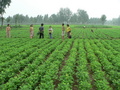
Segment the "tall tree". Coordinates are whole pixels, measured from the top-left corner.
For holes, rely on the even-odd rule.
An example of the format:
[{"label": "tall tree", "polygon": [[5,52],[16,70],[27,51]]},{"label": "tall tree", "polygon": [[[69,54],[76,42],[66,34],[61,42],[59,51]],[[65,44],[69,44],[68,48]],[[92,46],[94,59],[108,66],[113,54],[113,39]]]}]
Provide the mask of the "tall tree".
[{"label": "tall tree", "polygon": [[101,19],[102,23],[103,26],[105,22],[107,17],[105,16],[107,15],[102,15],[100,19]]},{"label": "tall tree", "polygon": [[118,18],[118,23],[116,24],[120,25],[120,15]]},{"label": "tall tree", "polygon": [[120,16],[117,18],[113,18],[111,22],[113,25],[120,25]]},{"label": "tall tree", "polygon": [[19,19],[19,14],[17,14],[13,16],[14,21],[16,26],[18,25]]},{"label": "tall tree", "polygon": [[67,22],[67,24],[70,20],[72,15],[72,11],[68,8],[61,8],[57,15],[58,15],[60,23],[61,22]]},{"label": "tall tree", "polygon": [[37,23],[42,23],[43,21],[43,16],[42,15],[38,15],[37,18]]},{"label": "tall tree", "polygon": [[90,24],[94,24],[98,25],[99,24],[100,26],[101,22],[100,18],[90,18],[88,23]]},{"label": "tall tree", "polygon": [[6,19],[7,23],[10,23],[11,17],[9,15]]},{"label": "tall tree", "polygon": [[28,24],[29,24],[30,20],[28,15],[26,15],[24,19],[25,23]]},{"label": "tall tree", "polygon": [[47,23],[49,19],[48,14],[45,14],[44,17],[44,22],[46,22]]},{"label": "tall tree", "polygon": [[70,22],[73,23],[77,23],[78,17],[76,13],[74,13],[71,17]]},{"label": "tall tree", "polygon": [[58,17],[58,19],[60,23],[65,21],[64,13],[64,9],[62,8],[61,7],[57,15]]},{"label": "tall tree", "polygon": [[89,17],[86,11],[78,9],[77,11],[78,17],[78,19],[80,23],[85,24],[89,19]]},{"label": "tall tree", "polygon": [[34,21],[34,17],[30,17],[30,23],[33,23]]},{"label": "tall tree", "polygon": [[63,9],[65,10],[65,17],[68,24],[70,20],[72,15],[72,11],[68,8]]},{"label": "tall tree", "polygon": [[37,22],[37,17],[34,17],[34,22],[32,22],[36,24]]},{"label": "tall tree", "polygon": [[56,14],[52,14],[49,19],[50,19],[50,24],[51,22],[56,24],[56,23],[60,22],[58,20],[58,16]]},{"label": "tall tree", "polygon": [[0,0],[0,17],[2,20],[1,19],[2,23],[1,26],[3,26],[3,19],[4,21],[3,15],[5,12],[5,8],[6,10],[7,6],[10,6],[11,0]]}]

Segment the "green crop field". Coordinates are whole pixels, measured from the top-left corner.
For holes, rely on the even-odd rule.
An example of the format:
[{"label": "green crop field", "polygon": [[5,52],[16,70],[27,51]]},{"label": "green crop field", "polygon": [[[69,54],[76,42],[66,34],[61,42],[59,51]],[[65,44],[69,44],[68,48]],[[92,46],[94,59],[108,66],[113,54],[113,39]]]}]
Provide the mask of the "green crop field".
[{"label": "green crop field", "polygon": [[[37,35],[39,25],[35,25],[34,28],[34,38],[30,40],[29,29],[29,25],[25,25],[18,28],[16,28],[12,26],[11,34],[11,38],[5,38],[6,36],[5,27],[1,30],[0,31],[0,90],[120,90],[120,27],[118,26],[99,26],[87,25],[85,29],[84,29],[82,25],[71,25],[72,31],[72,38],[68,39],[66,35],[64,40],[61,39],[61,25],[52,25],[54,31],[53,32],[53,39],[49,39],[48,31],[49,25],[45,25],[45,38],[43,39],[39,39]],[[91,33],[91,29],[95,31]]]}]

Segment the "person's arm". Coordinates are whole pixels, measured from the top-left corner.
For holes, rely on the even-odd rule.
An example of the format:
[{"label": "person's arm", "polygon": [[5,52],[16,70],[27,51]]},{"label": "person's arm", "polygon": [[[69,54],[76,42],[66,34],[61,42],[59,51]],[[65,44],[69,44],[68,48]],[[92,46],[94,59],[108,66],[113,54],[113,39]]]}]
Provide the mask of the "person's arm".
[{"label": "person's arm", "polygon": [[70,32],[72,30],[70,27]]},{"label": "person's arm", "polygon": [[10,29],[11,31],[11,26]]},{"label": "person's arm", "polygon": [[6,27],[6,32],[9,31],[9,27]]},{"label": "person's arm", "polygon": [[30,29],[30,34],[32,30],[31,31],[31,26]]},{"label": "person's arm", "polygon": [[52,32],[53,34],[53,29],[51,27]]},{"label": "person's arm", "polygon": [[64,31],[64,27],[62,27],[62,31]]},{"label": "person's arm", "polygon": [[6,30],[7,32],[7,28],[6,26]]},{"label": "person's arm", "polygon": [[68,28],[66,28],[66,32],[68,32]]}]

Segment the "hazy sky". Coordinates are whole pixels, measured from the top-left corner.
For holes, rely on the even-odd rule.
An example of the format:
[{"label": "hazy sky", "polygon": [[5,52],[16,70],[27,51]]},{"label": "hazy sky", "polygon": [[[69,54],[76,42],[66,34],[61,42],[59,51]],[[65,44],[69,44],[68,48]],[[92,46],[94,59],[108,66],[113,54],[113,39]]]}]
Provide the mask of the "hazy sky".
[{"label": "hazy sky", "polygon": [[101,15],[105,14],[107,16],[107,20],[109,20],[113,18],[118,18],[120,15],[120,0],[12,0],[11,6],[6,9],[6,13],[4,15],[5,17],[10,16],[12,16],[19,13],[20,14],[31,16],[34,16],[32,17],[39,15],[49,14],[49,16],[52,14],[57,14],[55,13],[59,12],[60,8],[66,8],[66,7],[70,9],[73,13],[76,13],[78,9],[81,9],[87,11],[87,12],[90,18],[91,17],[95,17],[100,18],[101,16]]}]

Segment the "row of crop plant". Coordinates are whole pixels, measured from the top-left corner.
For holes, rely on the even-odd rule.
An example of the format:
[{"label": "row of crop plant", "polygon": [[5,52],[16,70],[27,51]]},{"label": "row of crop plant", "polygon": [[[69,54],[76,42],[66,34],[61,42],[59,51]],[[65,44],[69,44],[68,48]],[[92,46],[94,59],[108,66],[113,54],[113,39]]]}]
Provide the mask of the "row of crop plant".
[{"label": "row of crop plant", "polygon": [[55,87],[57,83],[56,82],[57,78],[59,81],[58,76],[59,68],[60,68],[62,61],[63,63],[64,57],[70,48],[70,46],[72,42],[71,41],[67,41],[66,39],[66,41],[60,44],[50,56],[47,60],[49,62],[46,62],[46,66],[47,65],[45,74],[42,76],[41,81],[39,84],[39,86],[35,89],[39,89],[37,90],[41,89],[54,90]]},{"label": "row of crop plant", "polygon": [[87,58],[90,63],[90,66],[93,73],[92,76],[94,80],[94,84],[96,89],[99,90],[103,89],[101,90],[108,90],[106,89],[112,90],[112,89],[109,84],[109,83],[106,78],[105,76],[105,72],[103,71],[102,66],[98,59],[98,56],[97,58],[92,48],[91,47],[91,46],[88,40],[86,40],[84,41],[85,45],[85,48],[87,52]]},{"label": "row of crop plant", "polygon": [[[52,42],[52,44],[48,44],[50,45],[46,47],[49,47],[43,50],[45,51],[42,51],[42,55],[41,53],[38,58],[37,57],[36,61],[37,59],[36,64],[32,65],[34,66],[30,68],[33,69],[34,69],[33,74],[32,74],[23,81],[25,83],[22,83],[22,85],[20,87],[21,90],[29,88],[30,89],[34,89],[38,86],[41,81],[42,78],[46,71],[48,65],[49,67],[49,65],[45,63],[49,62],[49,64],[53,63],[46,58],[49,56],[53,51],[54,53],[55,48],[53,48],[58,46],[56,45],[59,45],[61,41],[57,41],[56,43],[54,42]],[[42,50],[41,48],[40,52]],[[54,44],[54,46],[52,45],[53,44]]]},{"label": "row of crop plant", "polygon": [[[59,40],[57,43],[55,40],[54,42],[50,42],[50,43],[40,48],[38,48],[34,51],[30,53],[33,53],[29,55],[30,56],[26,58],[19,61],[15,64],[13,64],[10,68],[6,69],[7,71],[2,72],[0,75],[1,83],[0,88],[5,89],[16,89],[20,87],[23,82],[25,82],[26,78],[33,74],[36,69],[40,64],[44,63],[44,60],[48,54],[50,54],[54,49],[54,47],[55,46],[56,47],[60,42]],[[56,42],[56,44],[54,46],[52,46],[55,42]],[[33,47],[31,48],[37,48],[35,47],[37,46]],[[45,44],[44,42],[43,46]],[[25,51],[24,52],[25,54]]]},{"label": "row of crop plant", "polygon": [[[45,43],[39,45],[39,42],[31,42],[35,44],[27,45],[29,44],[24,44],[23,46],[19,46],[19,48],[15,48],[17,46],[15,46],[14,45],[14,49],[13,49],[9,51],[8,49],[8,52],[5,52],[1,54],[0,63],[1,61],[0,65],[1,69],[0,67],[0,73],[2,71],[3,72],[6,68],[10,68],[10,66],[15,64],[20,61],[26,58],[26,57],[30,58],[29,57],[32,53],[33,52],[37,50],[39,46],[41,47],[45,46],[43,45],[48,43],[48,41],[43,42]],[[35,48],[34,45],[37,45]]]},{"label": "row of crop plant", "polygon": [[[96,52],[98,53],[98,57],[99,57],[102,64],[104,60],[104,63],[106,63],[106,67],[104,64],[103,67],[106,71],[107,75],[108,78],[111,83],[112,87],[116,89],[117,90],[119,90],[120,88],[120,52],[119,52],[108,44],[108,48],[106,45],[107,45],[106,42],[102,41],[103,42],[99,42],[95,44],[100,46],[101,47],[97,49],[100,49],[100,52]],[[101,54],[103,57],[100,57]],[[100,53],[101,52],[103,53]]]},{"label": "row of crop plant", "polygon": [[[119,44],[120,44],[119,40],[101,40],[93,39],[95,40],[83,39],[78,39],[72,40],[74,39],[56,40],[58,39],[48,40],[42,39],[38,41],[37,39],[24,39],[23,41],[20,39],[14,40],[16,39],[6,39],[6,41],[2,41],[0,44],[0,51],[1,55],[0,60],[0,89],[3,90],[9,90],[7,89],[16,90],[33,90],[52,90],[58,90],[68,90],[77,89],[88,90],[92,89],[99,90],[107,90],[105,89],[114,90],[112,89],[119,90],[120,88],[120,59]],[[7,46],[5,45],[8,44]]]},{"label": "row of crop plant", "polygon": [[78,44],[77,40],[74,40],[74,43],[73,43],[71,48],[69,52],[69,55],[66,61],[65,60],[65,64],[61,71],[60,80],[60,82],[57,89],[60,90],[71,90],[74,82],[74,80],[73,76],[75,72],[74,69],[77,56],[77,49],[78,45],[77,42]]},{"label": "row of crop plant", "polygon": [[90,78],[89,74],[88,69],[89,68],[87,59],[86,54],[86,50],[84,48],[83,40],[79,40],[78,56],[77,66],[78,64],[77,68],[77,72],[78,84],[79,84],[78,89],[81,90],[90,90],[92,87]]}]

